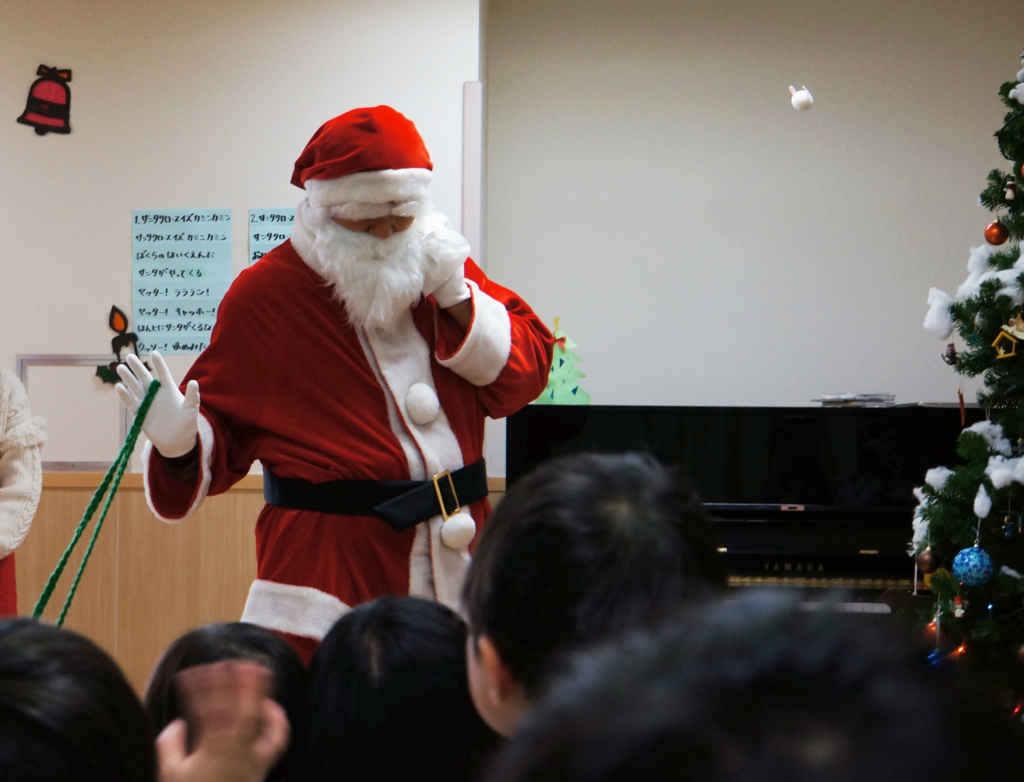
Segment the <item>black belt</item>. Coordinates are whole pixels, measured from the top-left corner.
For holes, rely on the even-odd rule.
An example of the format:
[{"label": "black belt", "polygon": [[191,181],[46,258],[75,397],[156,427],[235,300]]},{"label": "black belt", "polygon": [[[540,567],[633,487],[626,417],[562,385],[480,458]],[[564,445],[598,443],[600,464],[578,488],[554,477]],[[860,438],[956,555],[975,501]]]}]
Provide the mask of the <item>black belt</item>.
[{"label": "black belt", "polygon": [[317,483],[295,478],[282,478],[265,469],[263,480],[265,502],[276,507],[352,516],[376,516],[400,533],[439,514],[446,519],[464,505],[486,498],[488,494],[485,460],[481,460],[453,472],[445,471],[426,481],[339,480]]}]

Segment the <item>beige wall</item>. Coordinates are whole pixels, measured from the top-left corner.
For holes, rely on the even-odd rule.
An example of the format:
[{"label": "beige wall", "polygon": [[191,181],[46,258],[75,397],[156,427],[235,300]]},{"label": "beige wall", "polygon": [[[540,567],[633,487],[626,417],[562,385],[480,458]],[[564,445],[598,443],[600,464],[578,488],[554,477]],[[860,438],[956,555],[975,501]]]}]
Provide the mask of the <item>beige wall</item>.
[{"label": "beige wall", "polygon": [[[586,387],[596,404],[803,405],[825,392],[890,391],[899,402],[956,401],[957,379],[938,358],[944,347],[921,329],[930,285],[954,289],[965,276],[969,245],[982,243],[988,213],[975,205],[989,168],[1003,164],[992,137],[1005,112],[995,91],[1018,70],[1024,30],[1024,4],[1002,0],[885,2],[881,0],[632,0],[490,0],[486,18],[488,230],[486,242],[490,275],[521,293],[548,322],[556,315],[579,346]],[[796,112],[789,104],[788,85],[808,85],[817,100],[810,112]]]},{"label": "beige wall", "polygon": [[[131,209],[167,207],[230,207],[235,211],[234,256],[236,273],[246,265],[248,208],[293,205],[302,193],[289,184],[294,160],[318,125],[353,106],[389,103],[405,113],[419,126],[435,163],[434,198],[457,225],[461,215],[462,122],[463,82],[478,79],[479,19],[477,0],[184,0],[168,3],[116,0],[6,0],[0,4],[0,262],[0,365],[14,370],[16,353],[106,353],[111,343],[106,317],[112,303],[130,312]],[[73,69],[71,135],[37,137],[31,128],[16,123],[39,64]],[[82,394],[96,394],[91,385],[78,390],[72,380],[63,407],[45,411],[52,418],[73,418]],[[193,359],[180,356],[171,363],[179,378]]]}]

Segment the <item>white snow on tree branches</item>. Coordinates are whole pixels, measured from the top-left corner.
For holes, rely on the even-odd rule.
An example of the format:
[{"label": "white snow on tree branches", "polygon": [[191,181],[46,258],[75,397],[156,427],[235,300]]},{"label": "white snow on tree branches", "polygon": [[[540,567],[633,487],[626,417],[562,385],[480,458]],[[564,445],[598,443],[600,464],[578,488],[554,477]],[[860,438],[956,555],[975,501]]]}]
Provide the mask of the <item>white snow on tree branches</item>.
[{"label": "white snow on tree branches", "polygon": [[[1024,84],[1018,83],[1015,87],[1010,90],[1008,94],[1009,98],[1018,102],[1019,103],[1024,103],[1024,88]],[[1019,77],[1017,81],[1021,81]]]},{"label": "white snow on tree branches", "polygon": [[967,266],[969,274],[967,279],[962,283],[957,292],[956,299],[961,300],[970,295],[975,295],[980,289],[981,279],[988,271],[989,260],[996,250],[993,246],[987,244],[971,248]]},{"label": "white snow on tree branches", "polygon": [[995,250],[993,246],[986,244],[976,247],[971,247],[967,266],[969,274],[968,280],[982,276],[988,269],[989,261]]},{"label": "white snow on tree branches", "polygon": [[1003,565],[1000,569],[1000,573],[1009,577],[1019,580],[1023,578],[1022,574],[1007,565]]},{"label": "white snow on tree branches", "polygon": [[[920,488],[915,488],[913,492],[919,503],[915,509],[912,521],[913,527],[913,536],[908,553],[911,556],[915,556],[926,544],[929,526],[929,522],[923,518],[922,512],[925,506],[929,505],[929,499],[925,496]],[[929,475],[935,470],[930,470]]]},{"label": "white snow on tree branches", "polygon": [[[996,297],[1009,297],[1014,304],[1024,304],[1024,294],[1018,286],[1018,277],[1024,270],[1024,256],[1017,261],[1012,269],[1001,271],[989,271],[991,257],[997,252],[997,247],[986,244],[971,248],[967,265],[969,276],[959,287],[954,298],[940,289],[934,287],[929,290],[928,299],[929,308],[924,323],[924,328],[939,339],[944,340],[951,336],[954,326],[951,317],[950,308],[955,301],[962,301],[970,297],[979,295],[983,284],[991,280],[998,280],[1000,284]],[[976,318],[975,325],[981,327]]]},{"label": "white snow on tree branches", "polygon": [[960,301],[970,297],[979,295],[983,284],[991,280],[1000,280],[1001,286],[996,297],[1007,296],[1016,304],[1024,303],[1024,296],[1018,286],[1017,279],[1024,269],[1024,259],[1018,259],[1013,268],[1002,271],[988,271],[990,259],[997,251],[996,247],[989,245],[983,245],[978,247],[972,247],[968,263],[969,276],[958,289],[955,299]]},{"label": "white snow on tree branches", "polygon": [[954,327],[950,310],[953,300],[948,294],[936,287],[932,287],[929,292],[928,299],[929,308],[924,321],[924,328],[939,339],[947,339],[952,333]]},{"label": "white snow on tree branches", "polygon": [[994,488],[999,489],[1003,488],[1011,483],[1014,478],[1014,470],[1019,465],[1020,459],[1008,459],[1000,455],[990,456],[988,465],[985,471],[989,478]]},{"label": "white snow on tree branches", "polygon": [[913,526],[913,537],[909,551],[910,556],[913,556],[920,552],[925,545],[928,537],[929,522],[922,517],[920,505],[915,511],[912,522]]},{"label": "white snow on tree branches", "polygon": [[992,510],[992,501],[983,483],[979,487],[978,492],[975,498],[973,507],[975,515],[980,519],[986,518]]},{"label": "white snow on tree branches", "polygon": [[[937,491],[942,491],[949,477],[953,474],[953,470],[946,467],[937,467],[928,470],[925,477],[925,482]],[[923,495],[918,499],[923,499]]]},{"label": "white snow on tree branches", "polygon": [[1012,455],[1012,448],[1009,440],[1004,436],[1002,426],[988,421],[981,421],[967,428],[965,431],[975,432],[985,438],[991,451],[1008,457]]}]

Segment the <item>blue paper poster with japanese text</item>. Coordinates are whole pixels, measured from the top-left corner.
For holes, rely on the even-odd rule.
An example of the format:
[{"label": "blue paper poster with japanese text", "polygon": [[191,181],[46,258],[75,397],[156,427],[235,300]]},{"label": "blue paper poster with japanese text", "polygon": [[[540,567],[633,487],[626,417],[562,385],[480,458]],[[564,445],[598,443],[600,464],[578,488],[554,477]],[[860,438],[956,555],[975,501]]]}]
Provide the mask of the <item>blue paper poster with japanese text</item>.
[{"label": "blue paper poster with japanese text", "polygon": [[249,246],[248,265],[253,265],[265,254],[291,237],[296,209],[291,207],[288,208],[249,209]]},{"label": "blue paper poster with japanese text", "polygon": [[232,225],[230,209],[157,209],[153,210],[132,210],[132,270],[133,328],[139,339],[138,348],[140,354],[145,355],[155,349],[164,354],[198,354],[207,347],[220,303],[232,280]]}]

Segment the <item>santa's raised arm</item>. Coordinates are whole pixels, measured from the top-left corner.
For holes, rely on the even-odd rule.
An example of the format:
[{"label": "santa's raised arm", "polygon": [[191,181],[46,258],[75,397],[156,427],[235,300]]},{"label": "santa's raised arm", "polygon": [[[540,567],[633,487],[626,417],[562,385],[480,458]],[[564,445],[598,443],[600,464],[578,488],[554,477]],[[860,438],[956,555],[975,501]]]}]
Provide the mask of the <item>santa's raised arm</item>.
[{"label": "santa's raised arm", "polygon": [[[209,347],[199,356],[179,391],[158,354],[150,361],[162,384],[143,426],[150,441],[143,456],[146,497],[154,513],[165,522],[180,522],[192,514],[208,494],[222,493],[246,474],[255,459],[263,464],[266,503],[256,525],[258,571],[242,618],[286,635],[307,659],[333,622],[351,606],[387,594],[414,594],[455,606],[474,537],[489,512],[486,475],[482,454],[484,417],[504,418],[536,398],[546,385],[553,337],[520,297],[489,280],[468,256],[469,246],[444,217],[430,211],[428,193],[433,164],[413,123],[388,106],[352,110],[322,125],[296,162],[292,183],[308,192],[297,208],[293,236],[239,275],[221,304]],[[135,410],[151,379],[140,361],[131,362],[137,377],[122,367],[121,399]]]}]

